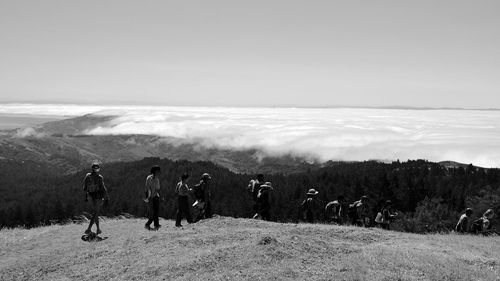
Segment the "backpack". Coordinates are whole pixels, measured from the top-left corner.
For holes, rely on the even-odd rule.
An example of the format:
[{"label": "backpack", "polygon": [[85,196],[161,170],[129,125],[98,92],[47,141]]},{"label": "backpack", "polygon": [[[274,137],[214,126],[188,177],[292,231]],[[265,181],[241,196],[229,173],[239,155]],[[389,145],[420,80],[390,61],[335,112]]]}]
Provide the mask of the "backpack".
[{"label": "backpack", "polygon": [[327,204],[325,208],[325,212],[327,213],[328,217],[333,218],[338,218],[340,215],[341,204],[337,201],[332,201]]},{"label": "backpack", "polygon": [[258,193],[257,197],[257,201],[262,202],[267,202],[269,198],[269,189],[267,188],[261,188]]},{"label": "backpack", "polygon": [[203,188],[201,184],[201,182],[197,184],[196,184],[193,189],[194,190],[194,194],[195,198],[199,199],[203,199],[204,197],[204,192]]},{"label": "backpack", "polygon": [[259,199],[260,186],[263,184],[257,181],[253,181],[252,186],[252,191],[251,189],[252,195],[252,197],[254,201],[257,201],[258,197]]},{"label": "backpack", "polygon": [[476,232],[474,233],[481,232],[483,229],[483,218],[479,218],[472,223],[471,228],[471,232]]},{"label": "backpack", "polygon": [[378,212],[376,217],[375,220],[376,223],[380,223],[379,224],[384,222],[383,214],[380,212]]},{"label": "backpack", "polygon": [[355,201],[355,202],[349,205],[348,212],[348,216],[351,218],[357,218],[358,214],[357,216],[357,211],[358,203],[360,203],[360,201]]}]

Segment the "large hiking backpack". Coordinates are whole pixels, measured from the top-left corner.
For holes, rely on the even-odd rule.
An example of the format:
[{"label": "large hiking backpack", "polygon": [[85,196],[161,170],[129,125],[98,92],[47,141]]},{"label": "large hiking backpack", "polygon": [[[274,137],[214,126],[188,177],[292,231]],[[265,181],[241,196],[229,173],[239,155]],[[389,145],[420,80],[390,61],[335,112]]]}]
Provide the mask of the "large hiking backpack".
[{"label": "large hiking backpack", "polygon": [[204,192],[203,187],[201,183],[202,182],[200,182],[193,187],[194,195],[196,199],[204,199]]},{"label": "large hiking backpack", "polygon": [[357,201],[349,205],[348,212],[348,217],[352,219],[357,218],[358,216],[357,208],[359,203],[361,202]]},{"label": "large hiking backpack", "polygon": [[258,192],[257,198],[257,202],[262,203],[267,203],[269,199],[269,192],[270,192],[268,188],[260,188]]},{"label": "large hiking backpack", "polygon": [[471,232],[476,233],[478,233],[482,231],[483,229],[483,218],[479,218],[472,223],[471,228]]},{"label": "large hiking backpack", "polygon": [[261,188],[262,183],[258,182],[259,181],[254,181],[253,184],[252,191],[251,189],[252,195],[252,197],[254,201],[257,201],[259,197],[259,193]]}]

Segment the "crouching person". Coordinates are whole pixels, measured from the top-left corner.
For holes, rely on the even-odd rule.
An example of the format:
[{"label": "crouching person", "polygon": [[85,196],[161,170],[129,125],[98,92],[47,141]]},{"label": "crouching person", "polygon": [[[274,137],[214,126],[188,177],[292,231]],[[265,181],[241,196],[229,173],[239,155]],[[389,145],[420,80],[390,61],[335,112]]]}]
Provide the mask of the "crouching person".
[{"label": "crouching person", "polygon": [[471,232],[477,234],[490,235],[496,233],[495,229],[493,229],[491,221],[494,217],[494,213],[492,209],[488,209],[483,215],[482,217],[473,222],[472,226],[471,227]]}]

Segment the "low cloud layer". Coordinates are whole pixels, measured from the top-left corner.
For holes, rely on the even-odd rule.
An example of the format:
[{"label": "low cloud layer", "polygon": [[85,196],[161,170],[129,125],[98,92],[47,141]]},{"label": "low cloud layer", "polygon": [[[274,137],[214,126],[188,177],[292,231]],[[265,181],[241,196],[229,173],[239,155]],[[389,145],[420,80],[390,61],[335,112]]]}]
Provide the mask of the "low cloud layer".
[{"label": "low cloud layer", "polygon": [[117,116],[108,122],[90,127],[83,133],[98,135],[145,134],[179,138],[187,142],[200,144],[206,147],[228,148],[238,150],[256,148],[270,155],[290,154],[317,159],[322,161],[333,160],[359,161],[371,159],[388,160],[427,159],[431,161],[450,160],[487,167],[500,167],[500,111],[430,110],[353,109],[230,108],[154,107],[117,106],[113,107],[74,106],[26,105],[13,109],[0,105],[0,113],[27,113],[32,112],[71,116],[91,113],[101,115]]}]

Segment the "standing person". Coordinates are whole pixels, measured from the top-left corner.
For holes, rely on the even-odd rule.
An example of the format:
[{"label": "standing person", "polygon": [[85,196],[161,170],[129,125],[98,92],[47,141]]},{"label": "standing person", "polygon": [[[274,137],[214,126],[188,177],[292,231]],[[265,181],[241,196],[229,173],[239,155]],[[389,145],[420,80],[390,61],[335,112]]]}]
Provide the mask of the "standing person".
[{"label": "standing person", "polygon": [[194,186],[194,194],[196,201],[193,205],[193,207],[196,207],[199,211],[195,221],[199,221],[200,219],[207,218],[211,218],[212,216],[211,204],[210,200],[211,194],[209,184],[211,177],[208,173],[204,173],[201,177],[200,182]]},{"label": "standing person", "polygon": [[344,197],[343,195],[339,195],[336,200],[333,201],[328,203],[325,207],[325,212],[328,220],[336,224],[343,224],[343,215],[344,212],[343,207],[344,201]]},{"label": "standing person", "polygon": [[469,230],[469,217],[472,215],[473,211],[471,208],[467,208],[464,214],[462,214],[455,228],[456,232],[461,233],[467,233]]},{"label": "standing person", "polygon": [[258,174],[256,179],[249,182],[248,189],[250,190],[252,197],[253,202],[254,200],[253,210],[253,214],[254,212],[253,218],[259,217],[258,194],[261,186],[264,182],[264,175],[262,174]]},{"label": "standing person", "polygon": [[108,193],[106,188],[104,184],[103,177],[100,173],[100,167],[99,163],[95,162],[91,165],[92,173],[87,173],[84,179],[83,184],[83,190],[85,193],[85,202],[88,202],[88,197],[90,196],[92,206],[91,211],[92,216],[89,224],[87,230],[86,228],[85,234],[90,234],[92,226],[95,222],[96,228],[96,234],[102,233],[100,228],[98,216],[103,205],[107,203],[109,199]]},{"label": "standing person", "polygon": [[189,206],[188,199],[189,192],[192,191],[187,184],[189,178],[189,174],[185,173],[181,176],[181,180],[177,184],[176,189],[176,193],[178,197],[178,207],[175,226],[178,227],[182,227],[181,222],[184,215],[188,223],[192,223]]},{"label": "standing person", "polygon": [[272,184],[271,182],[266,182],[265,184],[261,185],[260,184],[260,189],[257,196],[258,214],[263,220],[270,221],[271,219],[271,198],[273,189]]},{"label": "standing person", "polygon": [[389,230],[390,228],[390,223],[396,218],[398,214],[392,210],[392,202],[391,200],[387,200],[384,204],[384,205],[380,213],[380,214],[381,215],[377,222],[376,218],[376,222],[380,225],[382,229]]},{"label": "standing person", "polygon": [[144,202],[148,203],[149,215],[149,219],[145,225],[145,229],[152,230],[150,226],[154,221],[154,230],[158,230],[161,226],[159,223],[159,212],[160,190],[160,183],[159,178],[161,171],[160,166],[153,166],[150,171],[150,175],[147,176],[145,186],[145,192],[147,196]]},{"label": "standing person", "polygon": [[309,189],[309,190],[306,194],[306,199],[302,202],[301,207],[301,213],[304,214],[305,212],[305,218],[308,223],[314,223],[315,221],[315,215],[318,203],[316,201],[316,196],[317,196],[319,192],[314,189]]}]

